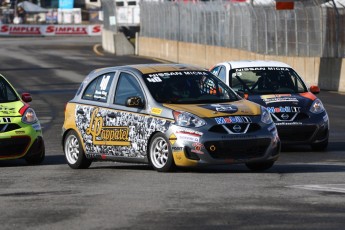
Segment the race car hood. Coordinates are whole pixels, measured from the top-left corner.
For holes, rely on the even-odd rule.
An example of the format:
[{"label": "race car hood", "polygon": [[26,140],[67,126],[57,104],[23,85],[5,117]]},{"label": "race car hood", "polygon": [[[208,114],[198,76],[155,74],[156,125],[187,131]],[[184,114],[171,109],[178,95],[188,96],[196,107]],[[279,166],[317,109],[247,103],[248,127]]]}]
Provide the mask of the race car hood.
[{"label": "race car hood", "polygon": [[19,113],[20,109],[24,106],[24,103],[21,101],[16,101],[14,102],[0,103],[0,117],[8,117],[21,116],[20,111]]},{"label": "race car hood", "polygon": [[278,110],[282,108],[285,109],[298,108],[302,111],[303,110],[309,110],[310,107],[312,103],[316,98],[316,96],[309,92],[305,92],[307,93],[293,94],[280,94],[258,95],[249,95],[247,99],[251,101],[255,102],[265,107],[270,111],[274,110],[274,109]]},{"label": "race car hood", "polygon": [[229,103],[202,104],[162,104],[166,107],[178,111],[185,111],[201,117],[213,118],[214,117],[234,115],[257,115],[261,114],[260,106],[247,100],[242,100]]}]

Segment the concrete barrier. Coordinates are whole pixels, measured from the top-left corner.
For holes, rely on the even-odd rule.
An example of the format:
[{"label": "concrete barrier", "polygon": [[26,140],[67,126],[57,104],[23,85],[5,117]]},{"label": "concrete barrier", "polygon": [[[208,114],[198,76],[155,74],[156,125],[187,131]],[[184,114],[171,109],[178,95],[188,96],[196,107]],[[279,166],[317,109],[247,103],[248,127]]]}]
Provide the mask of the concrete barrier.
[{"label": "concrete barrier", "polygon": [[236,49],[198,44],[181,42],[154,38],[143,37],[139,37],[137,50],[139,55],[144,56],[148,56],[158,58],[177,63],[182,63],[198,65],[198,66],[209,69],[215,64],[220,62],[234,60],[273,60],[285,62],[294,68],[305,81],[309,85],[319,85],[321,89],[345,92],[345,58],[331,58],[309,57],[274,56],[270,55],[264,55]]},{"label": "concrete barrier", "polygon": [[102,34],[102,47],[106,52],[118,55],[132,55],[135,53],[135,49],[133,45],[130,43],[123,33],[119,32],[115,33],[112,31],[107,30],[103,29]]}]

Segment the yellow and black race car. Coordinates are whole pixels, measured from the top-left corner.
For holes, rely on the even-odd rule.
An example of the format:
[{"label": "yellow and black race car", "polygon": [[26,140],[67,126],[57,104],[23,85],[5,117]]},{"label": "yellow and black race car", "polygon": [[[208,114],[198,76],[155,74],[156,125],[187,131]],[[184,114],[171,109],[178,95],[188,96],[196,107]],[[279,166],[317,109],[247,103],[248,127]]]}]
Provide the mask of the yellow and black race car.
[{"label": "yellow and black race car", "polygon": [[151,64],[147,65],[122,66],[105,68],[92,71],[84,80],[74,98],[66,104],[65,118],[62,130],[62,145],[67,162],[71,168],[88,168],[92,161],[107,160],[123,162],[144,163],[151,164],[156,171],[170,171],[176,166],[195,166],[215,164],[228,164],[245,163],[250,170],[265,170],[271,167],[278,158],[280,151],[280,140],[275,126],[267,109],[240,97],[224,83],[208,71],[194,66],[179,64]]}]

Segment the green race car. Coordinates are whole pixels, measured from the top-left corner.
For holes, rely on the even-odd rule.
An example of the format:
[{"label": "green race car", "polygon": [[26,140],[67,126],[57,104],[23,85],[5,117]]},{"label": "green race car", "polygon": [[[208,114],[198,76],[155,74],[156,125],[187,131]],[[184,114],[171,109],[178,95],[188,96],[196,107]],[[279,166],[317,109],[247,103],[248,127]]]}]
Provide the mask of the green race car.
[{"label": "green race car", "polygon": [[24,158],[29,164],[39,164],[44,160],[45,152],[44,142],[42,136],[42,129],[34,110],[30,106],[28,102],[32,101],[31,95],[28,93],[23,93],[20,98],[18,93],[4,76],[0,75],[0,160],[4,160]]}]

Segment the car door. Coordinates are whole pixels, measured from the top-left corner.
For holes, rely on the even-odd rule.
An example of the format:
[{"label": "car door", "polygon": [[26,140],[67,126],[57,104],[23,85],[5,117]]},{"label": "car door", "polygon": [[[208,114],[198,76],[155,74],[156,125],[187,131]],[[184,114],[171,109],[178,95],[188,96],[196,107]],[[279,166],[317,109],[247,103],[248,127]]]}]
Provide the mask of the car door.
[{"label": "car door", "polygon": [[[144,159],[146,156],[146,147],[150,133],[150,125],[152,118],[147,115],[147,98],[143,89],[142,85],[137,76],[128,72],[123,71],[119,73],[115,89],[113,101],[110,106],[111,110],[109,112],[113,119],[113,125],[122,129],[127,129],[126,143],[113,145],[114,154],[119,157],[139,159]],[[133,104],[129,105],[127,101],[129,98],[139,98],[142,103],[146,104],[142,106]]]}]

